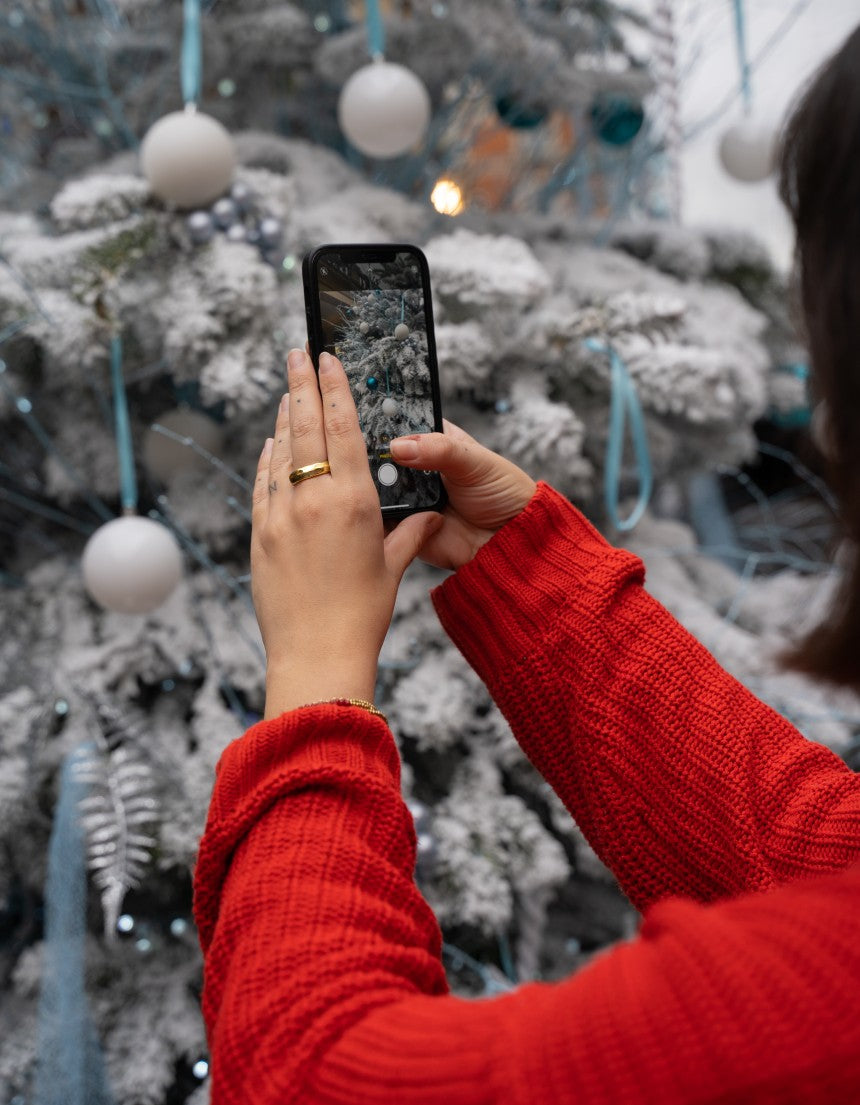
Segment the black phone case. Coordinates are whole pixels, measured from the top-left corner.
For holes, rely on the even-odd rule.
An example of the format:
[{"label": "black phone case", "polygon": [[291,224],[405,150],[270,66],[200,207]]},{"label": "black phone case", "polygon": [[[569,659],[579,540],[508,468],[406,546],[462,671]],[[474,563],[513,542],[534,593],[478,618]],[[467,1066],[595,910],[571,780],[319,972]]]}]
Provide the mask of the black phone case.
[{"label": "black phone case", "polygon": [[[302,265],[302,273],[309,346],[314,367],[318,372],[319,356],[323,349],[322,317],[319,308],[319,297],[315,277],[317,259],[326,252],[335,252],[354,261],[380,262],[389,260],[399,253],[408,252],[415,257],[420,269],[426,317],[427,359],[431,384],[434,421],[434,431],[443,432],[438,366],[436,351],[429,269],[425,255],[418,247],[408,244],[327,244],[316,248],[305,255]],[[406,506],[382,506],[381,510],[385,519],[399,519],[429,510],[441,511],[447,503],[447,495],[440,476],[438,483],[438,500],[429,506],[414,507]]]}]

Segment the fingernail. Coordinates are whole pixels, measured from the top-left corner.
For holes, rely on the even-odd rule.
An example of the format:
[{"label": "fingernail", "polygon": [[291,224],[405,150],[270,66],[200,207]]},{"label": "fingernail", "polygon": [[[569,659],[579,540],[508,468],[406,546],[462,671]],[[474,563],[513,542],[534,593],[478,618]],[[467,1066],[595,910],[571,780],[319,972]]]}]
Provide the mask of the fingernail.
[{"label": "fingernail", "polygon": [[288,407],[289,401],[289,393],[284,393],[280,401],[279,410],[281,414],[285,413]]},{"label": "fingernail", "polygon": [[305,353],[299,349],[292,349],[288,356],[288,364],[291,369],[295,370],[300,368],[304,365]]},{"label": "fingernail", "polygon": [[399,459],[405,461],[415,461],[418,457],[419,451],[417,443],[413,440],[405,438],[391,440],[390,446],[392,453]]},{"label": "fingernail", "polygon": [[320,353],[319,362],[319,369],[324,372],[331,370],[334,366],[334,358],[326,352]]},{"label": "fingernail", "polygon": [[267,457],[271,455],[274,443],[274,438],[268,438],[265,443],[263,449],[263,455]]}]

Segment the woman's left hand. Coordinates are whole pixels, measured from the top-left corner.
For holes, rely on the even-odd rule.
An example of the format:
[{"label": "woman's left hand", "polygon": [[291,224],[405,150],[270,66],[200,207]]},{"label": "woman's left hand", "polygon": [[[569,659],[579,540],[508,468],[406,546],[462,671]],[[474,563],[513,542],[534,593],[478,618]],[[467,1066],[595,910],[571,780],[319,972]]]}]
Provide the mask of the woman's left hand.
[{"label": "woman's left hand", "polygon": [[[318,378],[308,354],[294,349],[288,359],[289,395],[284,397],[278,414],[274,438],[268,439],[260,458],[253,496],[251,560],[253,598],[267,656],[266,719],[309,702],[350,697],[372,700],[379,653],[391,620],[396,594],[403,572],[442,521],[441,515],[429,512],[406,517],[386,537],[380,506],[347,377],[338,359],[321,354]],[[291,485],[288,475],[295,469],[326,460],[332,471]]]}]

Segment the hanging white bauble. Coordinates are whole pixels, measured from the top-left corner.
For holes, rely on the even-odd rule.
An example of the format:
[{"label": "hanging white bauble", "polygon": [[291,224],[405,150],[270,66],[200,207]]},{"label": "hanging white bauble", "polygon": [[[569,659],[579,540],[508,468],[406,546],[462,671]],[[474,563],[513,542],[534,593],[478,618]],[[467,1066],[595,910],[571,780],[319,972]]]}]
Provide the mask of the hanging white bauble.
[{"label": "hanging white bauble", "polygon": [[202,207],[219,197],[230,185],[236,162],[234,145],[230,135],[219,121],[203,113],[185,110],[171,113],[158,120],[146,133],[140,148],[140,165],[153,193],[163,200],[180,208]]},{"label": "hanging white bauble", "polygon": [[358,327],[360,334],[367,334],[370,328],[368,323],[365,321],[361,321]]},{"label": "hanging white bauble", "polygon": [[401,322],[395,327],[394,334],[395,338],[400,341],[404,341],[410,336],[410,330],[407,324]]},{"label": "hanging white bauble", "polygon": [[201,471],[207,468],[208,461],[192,448],[192,441],[211,454],[219,455],[222,444],[222,431],[218,424],[199,411],[181,407],[166,412],[153,421],[183,438],[183,443],[151,428],[146,433],[143,446],[144,463],[150,474],[162,483],[166,483],[178,472]]},{"label": "hanging white bauble", "polygon": [[397,414],[399,410],[399,404],[395,399],[388,397],[382,401],[382,410],[385,415],[391,417]]},{"label": "hanging white bauble", "polygon": [[356,148],[370,157],[391,158],[405,153],[423,138],[430,120],[431,102],[427,88],[412,71],[401,65],[378,60],[356,71],[345,83],[338,100],[338,120],[343,133]]},{"label": "hanging white bauble", "polygon": [[746,183],[760,182],[768,178],[774,170],[775,166],[777,138],[774,129],[766,124],[750,120],[744,120],[731,126],[724,132],[719,144],[719,157],[726,172],[736,180]]},{"label": "hanging white bauble", "polygon": [[121,613],[142,614],[154,610],[166,600],[178,584],[182,574],[182,557],[176,540],[167,528],[154,520],[137,516],[125,516],[110,521],[99,527],[86,544],[82,559],[82,569],[85,587],[91,598],[104,608]]}]

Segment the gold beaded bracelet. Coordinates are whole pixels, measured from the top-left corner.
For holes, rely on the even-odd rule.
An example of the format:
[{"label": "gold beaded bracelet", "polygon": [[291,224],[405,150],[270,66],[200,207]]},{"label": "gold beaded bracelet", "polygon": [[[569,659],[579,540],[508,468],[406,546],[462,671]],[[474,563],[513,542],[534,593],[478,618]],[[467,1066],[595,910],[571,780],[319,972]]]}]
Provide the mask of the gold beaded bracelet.
[{"label": "gold beaded bracelet", "polygon": [[369,701],[355,698],[339,698],[331,700],[323,700],[305,704],[309,706],[324,704],[352,705],[361,708],[374,715],[381,717],[388,725],[388,720],[385,714]]}]

